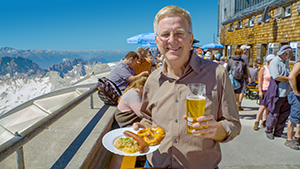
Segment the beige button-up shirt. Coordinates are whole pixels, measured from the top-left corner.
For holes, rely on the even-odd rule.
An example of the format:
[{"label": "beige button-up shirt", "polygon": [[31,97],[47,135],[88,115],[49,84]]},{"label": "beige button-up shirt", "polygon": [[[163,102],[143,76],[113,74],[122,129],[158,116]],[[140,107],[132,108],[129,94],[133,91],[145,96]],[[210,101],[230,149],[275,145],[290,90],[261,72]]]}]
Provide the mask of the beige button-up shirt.
[{"label": "beige button-up shirt", "polygon": [[183,75],[178,79],[172,76],[166,72],[166,65],[153,72],[149,77],[144,87],[144,92],[142,100],[142,105],[141,109],[145,117],[152,121],[152,126],[160,126],[166,131],[166,135],[158,150],[152,153],[147,155],[148,162],[154,167],[185,168],[194,169],[205,168],[203,169],[215,168],[221,160],[221,152],[219,142],[212,139],[195,138],[187,133],[186,121],[183,117],[186,113],[186,100],[187,83],[201,83],[206,84],[206,93],[207,98],[205,108],[205,114],[212,114],[218,122],[222,124],[227,134],[226,139],[222,142],[226,142],[231,140],[240,133],[241,127],[233,89],[227,72],[223,66],[207,60],[202,59],[193,52],[190,57],[189,63],[185,70]]}]

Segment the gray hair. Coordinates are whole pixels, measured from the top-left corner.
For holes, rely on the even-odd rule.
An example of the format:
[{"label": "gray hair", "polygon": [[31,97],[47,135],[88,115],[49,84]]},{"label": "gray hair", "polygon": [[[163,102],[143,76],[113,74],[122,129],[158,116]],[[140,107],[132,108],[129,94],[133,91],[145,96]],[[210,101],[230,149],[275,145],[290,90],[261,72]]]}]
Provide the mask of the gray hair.
[{"label": "gray hair", "polygon": [[136,53],[145,53],[145,49],[141,47],[139,47],[136,49]]},{"label": "gray hair", "polygon": [[192,25],[191,20],[190,13],[184,9],[177,6],[171,5],[163,8],[156,14],[153,25],[154,25],[154,33],[157,34],[158,32],[158,22],[162,19],[166,17],[178,14],[182,15],[185,19],[188,27],[188,30],[191,34],[192,32]]}]

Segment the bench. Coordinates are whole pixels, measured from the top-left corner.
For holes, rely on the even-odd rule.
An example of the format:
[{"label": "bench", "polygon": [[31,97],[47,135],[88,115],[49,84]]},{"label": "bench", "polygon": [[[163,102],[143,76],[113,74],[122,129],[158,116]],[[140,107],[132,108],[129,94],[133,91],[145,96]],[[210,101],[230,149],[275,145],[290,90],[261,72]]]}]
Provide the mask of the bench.
[{"label": "bench", "polygon": [[257,100],[258,99],[258,95],[259,89],[253,86],[247,86],[246,91],[246,97],[252,100],[255,99]]},{"label": "bench", "polygon": [[137,157],[135,156],[124,156],[122,162],[120,169],[122,169],[135,168],[136,160]]},{"label": "bench", "polygon": [[143,168],[144,164],[145,166],[146,157],[144,156],[123,156],[115,154],[114,154],[110,162],[110,167],[109,165],[108,169],[134,169]]}]

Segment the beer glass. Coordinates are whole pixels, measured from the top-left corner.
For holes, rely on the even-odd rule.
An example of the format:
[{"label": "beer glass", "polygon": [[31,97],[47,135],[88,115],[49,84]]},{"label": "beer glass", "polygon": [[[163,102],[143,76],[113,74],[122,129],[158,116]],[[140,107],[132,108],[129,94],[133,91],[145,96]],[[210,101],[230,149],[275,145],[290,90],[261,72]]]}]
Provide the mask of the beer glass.
[{"label": "beer glass", "polygon": [[[187,85],[188,89],[186,96],[186,103],[187,127],[187,132],[188,134],[192,134],[192,130],[194,129],[192,126],[193,124],[197,122],[197,120],[196,120],[199,116],[203,116],[205,111],[206,93],[206,86],[205,84],[197,83],[191,83]],[[198,128],[195,129],[201,129],[202,127]]]}]

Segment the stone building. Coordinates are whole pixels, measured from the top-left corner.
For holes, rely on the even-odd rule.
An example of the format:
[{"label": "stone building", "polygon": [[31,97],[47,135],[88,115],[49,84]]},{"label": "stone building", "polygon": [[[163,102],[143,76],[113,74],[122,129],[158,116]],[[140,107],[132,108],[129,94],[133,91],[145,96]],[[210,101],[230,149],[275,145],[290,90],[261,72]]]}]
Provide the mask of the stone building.
[{"label": "stone building", "polygon": [[249,54],[249,63],[256,59],[261,64],[263,64],[266,55],[274,53],[283,45],[289,44],[293,49],[293,55],[289,62],[291,67],[295,61],[300,60],[300,0],[219,0],[219,5],[218,24],[219,30],[218,34],[219,42],[224,45],[223,55],[228,56],[233,55],[234,50],[244,44],[251,46]]}]

